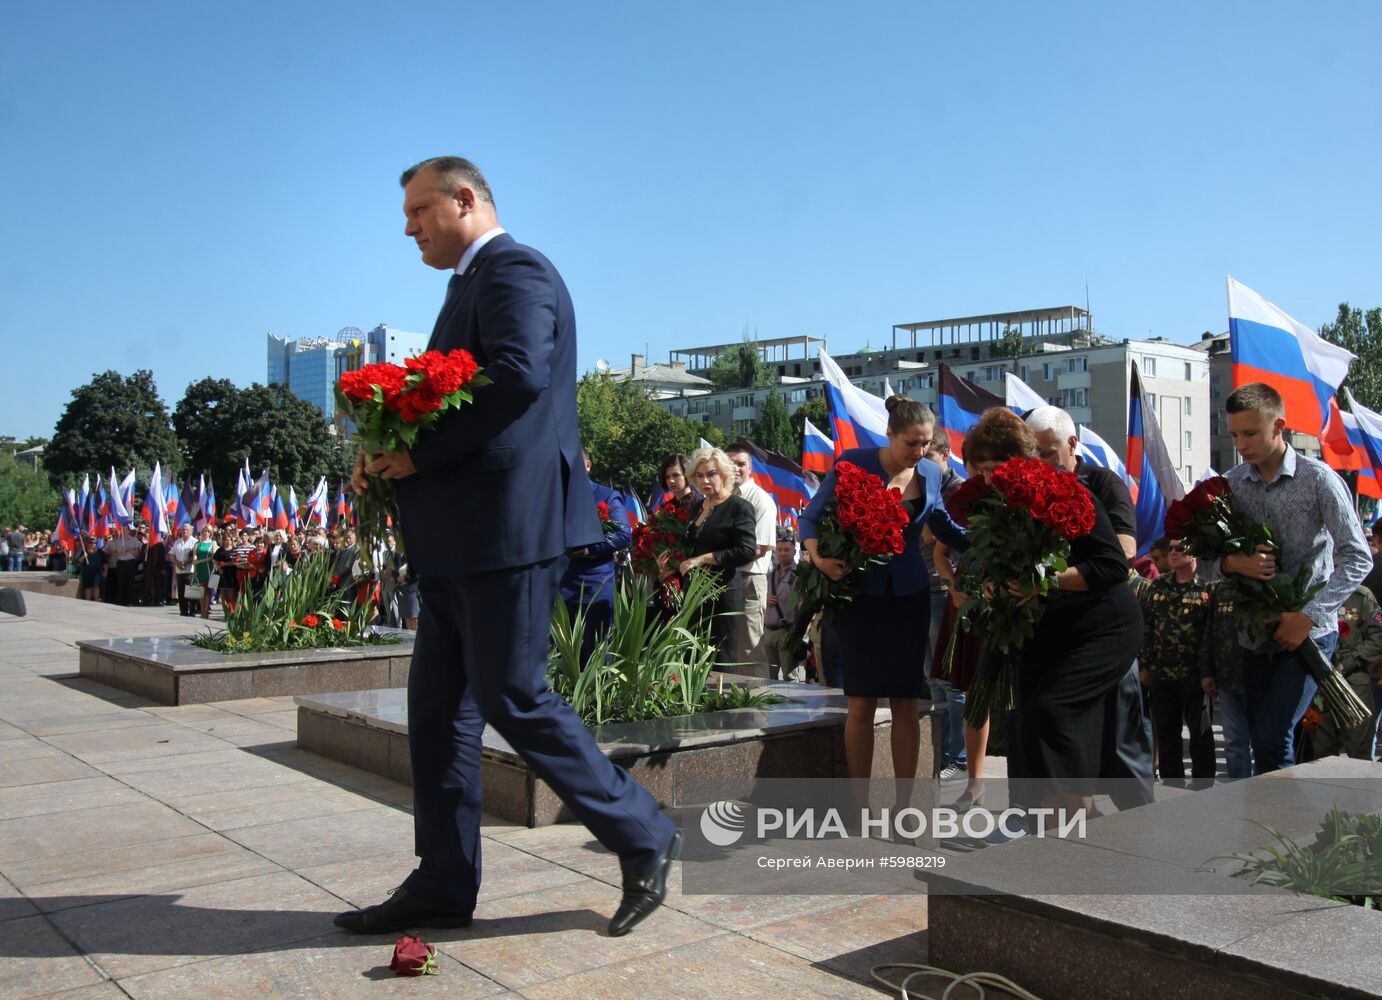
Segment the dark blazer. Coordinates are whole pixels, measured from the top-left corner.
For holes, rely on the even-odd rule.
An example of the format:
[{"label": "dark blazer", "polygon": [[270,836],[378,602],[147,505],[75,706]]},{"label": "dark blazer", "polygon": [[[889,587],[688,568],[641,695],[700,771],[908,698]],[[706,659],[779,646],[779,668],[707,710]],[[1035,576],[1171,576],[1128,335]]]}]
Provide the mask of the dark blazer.
[{"label": "dark blazer", "polygon": [[606,486],[591,482],[591,490],[596,504],[603,502],[608,505],[611,520],[618,530],[606,534],[602,525],[602,538],[585,550],[583,555],[571,557],[560,585],[561,596],[568,602],[580,599],[584,604],[613,599],[613,584],[615,577],[614,555],[617,551],[628,548],[631,543],[632,532],[621,494]]},{"label": "dark blazer", "polygon": [[428,347],[445,352],[459,348],[470,351],[492,384],[474,389],[474,403],[448,413],[432,428],[421,433],[410,453],[418,474],[397,482],[401,526],[412,572],[418,576],[461,576],[539,563],[599,542],[603,536],[580,452],[576,411],[576,331],[573,304],[559,273],[543,255],[502,233],[483,246],[463,275],[453,278]]},{"label": "dark blazer", "polygon": [[[891,581],[891,593],[901,596],[913,594],[930,588],[930,575],[922,553],[921,539],[923,526],[929,526],[937,538],[956,549],[968,547],[962,529],[951,520],[941,500],[941,468],[927,459],[922,459],[914,469],[922,485],[922,495],[910,523],[903,531],[904,551],[882,565],[870,564],[863,572],[857,592],[874,596],[884,596]],[[836,477],[833,469],[799,519],[802,540],[817,537],[817,526],[824,507],[834,496]],[[850,462],[888,482],[876,448],[848,449],[838,457],[837,462]]]},{"label": "dark blazer", "polygon": [[715,564],[714,572],[720,584],[734,590],[738,585],[738,568],[754,560],[757,554],[755,513],[751,503],[735,494],[711,511],[703,525],[698,530],[694,524],[705,503],[704,498],[691,505],[687,528],[687,539],[690,544],[690,556],[713,553]]}]

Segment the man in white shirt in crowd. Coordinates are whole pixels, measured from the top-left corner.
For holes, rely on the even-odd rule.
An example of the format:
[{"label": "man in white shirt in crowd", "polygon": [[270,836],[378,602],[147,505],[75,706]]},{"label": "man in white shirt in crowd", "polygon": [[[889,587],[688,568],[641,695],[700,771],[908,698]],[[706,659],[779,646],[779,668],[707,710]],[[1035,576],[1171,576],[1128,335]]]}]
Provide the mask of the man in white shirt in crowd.
[{"label": "man in white shirt in crowd", "polygon": [[115,603],[126,606],[134,604],[136,567],[142,555],[143,547],[131,527],[123,527],[117,536],[106,540],[106,552],[115,562],[115,575],[113,599]]},{"label": "man in white shirt in crowd", "polygon": [[178,537],[169,549],[169,559],[176,575],[176,583],[180,614],[189,617],[199,614],[200,600],[189,600],[185,595],[186,587],[192,583],[192,574],[197,544],[191,523],[185,523],[180,527]]},{"label": "man in white shirt in crowd", "polygon": [[752,451],[746,441],[739,439],[724,449],[735,468],[737,494],[750,503],[754,510],[757,558],[739,569],[744,593],[744,611],[739,623],[739,659],[748,665],[739,669],[748,676],[768,676],[768,660],[762,644],[764,615],[767,593],[767,576],[773,561],[772,552],[776,541],[777,505],[771,496],[752,480]]}]

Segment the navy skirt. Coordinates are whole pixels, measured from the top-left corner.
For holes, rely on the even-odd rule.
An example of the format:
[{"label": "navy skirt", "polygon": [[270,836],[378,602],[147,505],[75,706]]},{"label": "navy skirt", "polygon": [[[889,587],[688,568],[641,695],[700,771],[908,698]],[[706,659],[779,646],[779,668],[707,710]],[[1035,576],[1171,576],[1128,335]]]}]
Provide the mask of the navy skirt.
[{"label": "navy skirt", "polygon": [[834,614],[834,625],[843,667],[843,689],[846,695],[875,698],[922,698],[926,690],[925,669],[930,617],[930,592],[923,590],[911,595],[857,596]]}]

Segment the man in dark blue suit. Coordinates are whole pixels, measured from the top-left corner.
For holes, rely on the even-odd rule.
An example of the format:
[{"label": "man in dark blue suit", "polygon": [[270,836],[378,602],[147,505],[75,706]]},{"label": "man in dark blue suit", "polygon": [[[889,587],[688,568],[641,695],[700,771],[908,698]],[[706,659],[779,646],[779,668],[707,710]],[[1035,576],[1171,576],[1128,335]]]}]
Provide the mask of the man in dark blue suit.
[{"label": "man in dark blue suit", "polygon": [[679,853],[680,835],[646,790],[606,758],[571,707],[551,690],[545,678],[550,619],[568,552],[599,544],[603,536],[577,441],[575,318],[567,288],[549,260],[499,229],[491,191],[477,167],[458,156],[426,160],[402,174],[407,235],[415,239],[426,265],[454,272],[428,348],[469,350],[493,384],[475,390],[473,404],[447,414],[408,451],[358,457],[352,483],[358,493],[368,487],[365,472],[397,481],[401,529],[423,606],[407,692],[415,807],[415,850],[420,863],[386,902],[337,916],[336,925],[365,934],[412,928],[468,926],[480,886],[481,732],[491,724],[621,863],[624,895],[608,931],[623,935],[663,902],[669,864]]},{"label": "man in dark blue suit", "polygon": [[[570,617],[574,620],[579,610],[585,612],[581,654],[583,663],[587,662],[596,642],[609,630],[613,619],[614,586],[616,574],[615,554],[631,545],[632,531],[621,495],[613,489],[592,481],[590,485],[595,504],[605,504],[609,530],[602,524],[602,539],[590,546],[572,552],[560,585],[560,593]],[[592,467],[589,455],[582,449],[583,467],[588,475]]]}]

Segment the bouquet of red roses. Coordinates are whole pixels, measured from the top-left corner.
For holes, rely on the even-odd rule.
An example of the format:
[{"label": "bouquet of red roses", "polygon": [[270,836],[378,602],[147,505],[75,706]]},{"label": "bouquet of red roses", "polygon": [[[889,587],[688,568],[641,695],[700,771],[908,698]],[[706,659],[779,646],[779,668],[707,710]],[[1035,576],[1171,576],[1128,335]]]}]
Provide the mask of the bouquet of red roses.
[{"label": "bouquet of red roses", "polygon": [[[1230,483],[1223,477],[1212,477],[1195,486],[1183,499],[1171,503],[1163,524],[1167,538],[1184,540],[1187,551],[1201,559],[1217,559],[1236,554],[1254,554],[1263,546],[1278,555],[1280,550],[1268,525],[1255,521],[1234,503]],[[1250,640],[1260,649],[1272,649],[1271,638],[1282,612],[1299,612],[1324,584],[1309,585],[1310,567],[1302,567],[1293,575],[1280,570],[1267,582],[1235,574],[1226,574],[1226,586]],[[1313,642],[1308,639],[1297,649],[1312,677],[1316,680],[1324,707],[1334,724],[1341,729],[1366,721],[1371,712]]]},{"label": "bouquet of red roses", "polygon": [[[367,456],[412,448],[420,432],[435,425],[445,411],[473,401],[470,389],[488,384],[470,352],[455,349],[446,354],[433,350],[406,359],[403,366],[383,362],[370,364],[343,374],[334,389],[339,409],[356,425],[354,436]],[[360,546],[360,559],[367,573],[372,572],[375,553],[389,526],[399,524],[395,483],[370,475],[370,489],[358,497],[355,510]],[[401,532],[398,536],[399,550],[403,549]]]},{"label": "bouquet of red roses", "polygon": [[[975,677],[966,699],[965,719],[980,726],[995,706],[1001,710],[1010,707],[1012,676],[1007,656],[1033,635],[1045,606],[1033,598],[1047,595],[1057,574],[1067,568],[1071,540],[1087,535],[1096,524],[1092,498],[1075,475],[1039,460],[1018,457],[1000,464],[987,479],[977,475],[959,487],[946,503],[953,518],[966,529],[970,547],[959,556],[958,588],[970,596],[958,611],[965,629],[980,632],[991,650],[998,655],[989,662],[994,666]],[[1015,581],[1023,596],[1015,595],[1008,586]]]},{"label": "bouquet of red roses", "polygon": [[610,508],[608,503],[600,500],[597,504],[597,512],[603,533],[607,535],[617,534],[620,530],[620,526],[612,519]]},{"label": "bouquet of red roses", "polygon": [[824,506],[817,528],[817,557],[841,559],[851,572],[839,581],[833,580],[809,561],[799,563],[793,575],[795,604],[799,621],[809,620],[817,609],[838,607],[852,599],[857,581],[856,572],[871,564],[882,564],[904,550],[903,530],[911,520],[902,505],[900,490],[887,488],[879,477],[850,462],[838,462],[833,469],[836,477],[834,496]]},{"label": "bouquet of red roses", "polygon": [[[689,514],[688,509],[676,502],[670,493],[665,495],[661,504],[649,514],[647,522],[633,525],[630,553],[632,570],[658,578],[661,572],[659,558],[665,554],[670,565],[674,567],[689,556],[683,546]],[[680,576],[674,574],[661,580],[656,596],[658,603],[666,609],[674,609],[679,603],[681,588]]]}]

